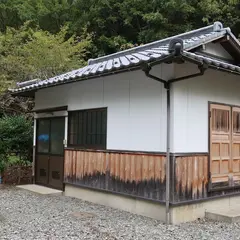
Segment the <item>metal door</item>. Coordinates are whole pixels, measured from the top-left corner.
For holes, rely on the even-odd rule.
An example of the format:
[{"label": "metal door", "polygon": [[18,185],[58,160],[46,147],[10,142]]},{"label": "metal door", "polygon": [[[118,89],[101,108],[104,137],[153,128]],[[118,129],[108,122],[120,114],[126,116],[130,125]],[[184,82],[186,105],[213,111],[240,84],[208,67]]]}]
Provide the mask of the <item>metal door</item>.
[{"label": "metal door", "polygon": [[36,141],[37,145],[36,152],[36,170],[35,168],[36,183],[59,189],[63,189],[63,177],[64,147],[63,143],[64,137],[65,121],[65,117],[56,117],[58,118],[53,118],[37,119],[37,128]]}]

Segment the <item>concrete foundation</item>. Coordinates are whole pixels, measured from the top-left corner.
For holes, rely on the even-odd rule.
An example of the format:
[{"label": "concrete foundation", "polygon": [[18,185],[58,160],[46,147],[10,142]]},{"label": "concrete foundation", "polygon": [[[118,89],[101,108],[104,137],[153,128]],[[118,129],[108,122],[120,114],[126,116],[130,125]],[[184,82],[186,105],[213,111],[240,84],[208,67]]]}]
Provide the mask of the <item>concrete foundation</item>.
[{"label": "concrete foundation", "polygon": [[[78,198],[87,201],[107,206],[114,208],[141,215],[156,219],[165,222],[165,205],[144,200],[141,200],[113,194],[114,193],[109,193],[87,189],[66,184],[65,189],[64,195]],[[193,221],[205,217],[206,212],[217,211],[224,209],[225,211],[235,209],[240,211],[240,196],[230,196],[226,197],[218,198],[195,203],[190,203],[185,205],[177,206],[170,206],[170,220],[171,224],[178,224]]]},{"label": "concrete foundation", "polygon": [[165,221],[165,206],[161,204],[148,201],[140,200],[127,197],[110,193],[103,192],[77,187],[70,185],[66,184],[65,189],[65,196],[69,196],[78,198],[87,201],[107,206],[114,208],[141,215],[156,219],[161,221]]},{"label": "concrete foundation", "polygon": [[225,197],[207,200],[200,203],[191,203],[186,205],[171,207],[171,222],[174,224],[180,224],[178,223],[188,222],[196,220],[200,218],[204,218],[206,214],[206,212],[216,212],[225,211],[223,212],[232,211],[233,208],[237,211],[240,211],[240,196],[230,196],[226,197],[225,195]]}]

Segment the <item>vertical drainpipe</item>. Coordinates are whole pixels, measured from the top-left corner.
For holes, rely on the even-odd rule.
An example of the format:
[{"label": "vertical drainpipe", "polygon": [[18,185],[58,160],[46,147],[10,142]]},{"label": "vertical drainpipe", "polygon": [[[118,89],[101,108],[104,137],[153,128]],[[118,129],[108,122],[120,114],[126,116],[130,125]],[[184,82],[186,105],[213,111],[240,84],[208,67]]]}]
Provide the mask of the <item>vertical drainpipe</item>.
[{"label": "vertical drainpipe", "polygon": [[35,166],[36,150],[36,136],[37,120],[35,115],[34,117],[34,121],[33,136],[33,154],[32,169],[32,180],[35,185]]},{"label": "vertical drainpipe", "polygon": [[143,66],[143,70],[145,73],[147,77],[151,78],[160,82],[164,84],[164,88],[166,89],[167,97],[167,111],[166,124],[167,128],[166,137],[166,168],[165,172],[166,178],[165,176],[166,182],[166,186],[165,184],[166,190],[165,201],[166,205],[165,206],[166,210],[166,214],[165,219],[166,224],[169,224],[170,222],[170,211],[169,207],[170,203],[170,123],[170,91],[171,83],[167,82],[167,81],[152,75],[149,73],[151,69],[151,67],[147,66]]},{"label": "vertical drainpipe", "polygon": [[171,84],[167,82],[165,84],[165,88],[167,91],[167,127],[166,146],[166,201],[166,224],[169,224],[170,222],[170,211],[169,207],[170,203],[170,123],[170,88]]},{"label": "vertical drainpipe", "polygon": [[65,158],[66,160],[65,155],[65,148],[67,147],[68,141],[68,112],[66,112],[65,117],[65,126],[64,133],[63,148],[64,146],[63,151],[64,151],[63,154],[64,158],[63,159],[63,190],[65,193],[65,182],[64,184],[65,178]]},{"label": "vertical drainpipe", "polygon": [[68,138],[67,140],[68,136],[68,114],[66,114],[65,117],[65,129],[64,136],[64,140],[63,145],[64,143],[64,148],[68,147],[67,146],[67,144]]}]

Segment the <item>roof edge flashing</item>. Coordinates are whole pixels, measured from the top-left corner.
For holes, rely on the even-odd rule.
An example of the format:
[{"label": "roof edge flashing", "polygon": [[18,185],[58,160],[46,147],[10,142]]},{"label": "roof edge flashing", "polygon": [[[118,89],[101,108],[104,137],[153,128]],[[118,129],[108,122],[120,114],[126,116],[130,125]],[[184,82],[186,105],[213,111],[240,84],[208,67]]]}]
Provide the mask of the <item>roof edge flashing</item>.
[{"label": "roof edge flashing", "polygon": [[235,36],[232,32],[230,28],[226,28],[227,33],[233,41],[233,43],[234,41],[239,49],[240,47],[240,42]]},{"label": "roof edge flashing", "polygon": [[16,84],[18,88],[24,87],[30,85],[34,84],[42,80],[39,79],[37,78],[35,79],[34,79],[22,82],[17,82]]}]

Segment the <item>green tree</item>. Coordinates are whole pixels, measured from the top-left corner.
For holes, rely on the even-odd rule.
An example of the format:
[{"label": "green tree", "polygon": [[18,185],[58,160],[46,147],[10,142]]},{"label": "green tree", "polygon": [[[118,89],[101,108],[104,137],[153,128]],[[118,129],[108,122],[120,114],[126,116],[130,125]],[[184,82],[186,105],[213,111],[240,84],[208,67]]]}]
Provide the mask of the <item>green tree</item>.
[{"label": "green tree", "polygon": [[91,42],[90,36],[83,39],[74,36],[66,38],[68,28],[64,27],[56,34],[51,34],[48,32],[38,29],[34,29],[29,26],[29,24],[26,24],[17,30],[13,28],[7,28],[6,32],[0,34],[0,91],[3,91],[14,83],[28,80],[36,78],[43,79],[48,78],[68,70],[81,67],[85,63],[84,58],[86,55],[88,46]]},{"label": "green tree", "polygon": [[27,119],[23,116],[6,116],[0,119],[0,173],[3,169],[10,162],[8,162],[10,154],[14,153],[19,155],[21,159],[21,163],[23,163],[31,161],[32,145],[33,130],[32,123],[32,119]]},{"label": "green tree", "polygon": [[93,45],[97,50],[92,52],[93,54],[102,55],[118,51],[129,46],[142,44],[187,31],[204,26],[218,20],[223,22],[224,24],[233,28],[236,34],[240,34],[240,17],[239,6],[240,4],[238,0],[150,0],[121,0],[117,1],[113,0],[75,0],[71,7],[72,16],[69,22],[70,30],[78,35],[82,35],[82,29],[86,28],[88,32],[93,34]]},{"label": "green tree", "polygon": [[43,30],[46,30],[52,33],[56,33],[60,31],[62,26],[70,20],[71,16],[71,12],[73,5],[74,0],[18,0],[17,6],[19,18],[23,21],[32,21]]},{"label": "green tree", "polygon": [[218,20],[223,22],[227,26],[231,27],[237,36],[240,32],[240,0],[138,0],[41,0],[2,0],[0,4],[0,31],[7,32],[9,27],[19,30],[27,20],[31,23],[32,28],[39,26],[39,30],[47,31],[53,34],[58,34],[65,25],[69,26],[65,39],[74,35],[82,37],[88,34],[92,35],[92,41],[88,48],[91,52],[86,56],[90,58],[111,53],[137,45],[143,44],[152,41],[204,26]]},{"label": "green tree", "polygon": [[1,32],[5,32],[7,28],[8,27],[12,27],[16,28],[20,27],[23,23],[18,12],[18,4],[19,0],[10,0],[12,1],[6,0],[1,0],[0,5],[0,30]]}]

